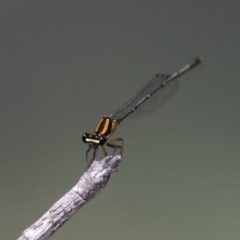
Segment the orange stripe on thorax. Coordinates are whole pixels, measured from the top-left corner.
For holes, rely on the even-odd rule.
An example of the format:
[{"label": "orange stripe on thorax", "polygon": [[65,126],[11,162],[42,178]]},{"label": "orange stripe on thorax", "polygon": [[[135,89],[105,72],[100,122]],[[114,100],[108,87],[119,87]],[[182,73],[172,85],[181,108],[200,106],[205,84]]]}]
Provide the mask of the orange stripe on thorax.
[{"label": "orange stripe on thorax", "polygon": [[107,138],[111,136],[116,129],[119,124],[120,123],[118,123],[110,118],[111,117],[103,117],[100,121],[95,129],[95,131],[94,131],[96,135],[103,135]]}]

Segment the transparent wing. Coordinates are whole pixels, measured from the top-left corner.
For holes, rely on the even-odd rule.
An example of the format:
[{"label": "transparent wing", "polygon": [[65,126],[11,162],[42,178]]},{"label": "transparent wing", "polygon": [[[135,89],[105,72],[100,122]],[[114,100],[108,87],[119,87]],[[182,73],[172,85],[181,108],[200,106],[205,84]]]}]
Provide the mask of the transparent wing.
[{"label": "transparent wing", "polygon": [[174,79],[174,81],[167,81],[169,75],[158,75],[152,79],[135,95],[124,104],[117,109],[111,116],[112,119],[120,122],[126,118],[140,118],[152,112],[158,108],[170,98],[176,92],[178,85],[177,79]]}]

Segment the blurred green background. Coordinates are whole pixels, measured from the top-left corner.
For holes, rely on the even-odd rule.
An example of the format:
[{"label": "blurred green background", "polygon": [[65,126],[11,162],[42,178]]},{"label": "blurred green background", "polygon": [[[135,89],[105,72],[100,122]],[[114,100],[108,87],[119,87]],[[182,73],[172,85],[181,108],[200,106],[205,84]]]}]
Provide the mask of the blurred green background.
[{"label": "blurred green background", "polygon": [[[205,58],[205,63],[181,78],[178,91],[160,110],[143,119],[124,121],[114,136],[124,138],[125,149],[122,163],[103,192],[87,205],[58,231],[51,239],[61,240],[66,239],[108,239],[223,240],[238,240],[240,235],[240,146],[239,114],[240,70],[240,30],[239,1],[189,1],[61,1],[2,1],[0,5],[0,147],[0,187],[1,191],[0,210],[0,239],[16,239],[22,231],[34,222],[77,182],[86,167],[85,156],[86,146],[80,138],[85,131],[91,133],[102,116],[111,114],[113,110],[125,101],[157,73],[171,73],[181,68],[195,56],[200,55]],[[101,150],[97,159],[102,158]]]}]

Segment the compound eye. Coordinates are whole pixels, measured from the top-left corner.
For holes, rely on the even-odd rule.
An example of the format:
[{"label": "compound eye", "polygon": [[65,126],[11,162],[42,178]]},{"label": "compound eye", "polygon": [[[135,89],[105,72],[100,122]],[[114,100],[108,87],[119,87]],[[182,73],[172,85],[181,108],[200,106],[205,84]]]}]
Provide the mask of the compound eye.
[{"label": "compound eye", "polygon": [[104,145],[105,144],[107,139],[103,136],[100,136],[99,140],[99,144],[102,145]]},{"label": "compound eye", "polygon": [[84,133],[82,137],[82,140],[85,144],[87,141],[87,137],[88,139],[89,135],[88,133]]}]

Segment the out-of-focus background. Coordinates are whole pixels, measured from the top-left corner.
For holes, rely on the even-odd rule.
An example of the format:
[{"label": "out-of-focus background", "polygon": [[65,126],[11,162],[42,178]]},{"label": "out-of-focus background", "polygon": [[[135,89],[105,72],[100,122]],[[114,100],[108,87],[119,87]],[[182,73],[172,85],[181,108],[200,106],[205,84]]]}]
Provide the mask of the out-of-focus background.
[{"label": "out-of-focus background", "polygon": [[[125,149],[122,162],[117,173],[113,175],[109,184],[100,195],[88,204],[58,231],[52,238],[58,240],[69,239],[119,239],[238,240],[240,235],[240,146],[239,114],[240,70],[240,30],[239,1],[206,1],[174,0],[170,1],[1,1],[0,13],[0,189],[1,193],[0,208],[0,239],[15,239],[76,183],[86,167],[85,156],[86,146],[80,138],[85,131],[91,133],[102,116],[111,114],[113,110],[125,101],[157,73],[171,73],[181,68],[198,54],[206,59],[203,64],[180,79],[180,85],[176,94],[158,111],[140,120],[125,120],[113,136],[124,138]],[[101,150],[97,158],[102,159]]]}]

